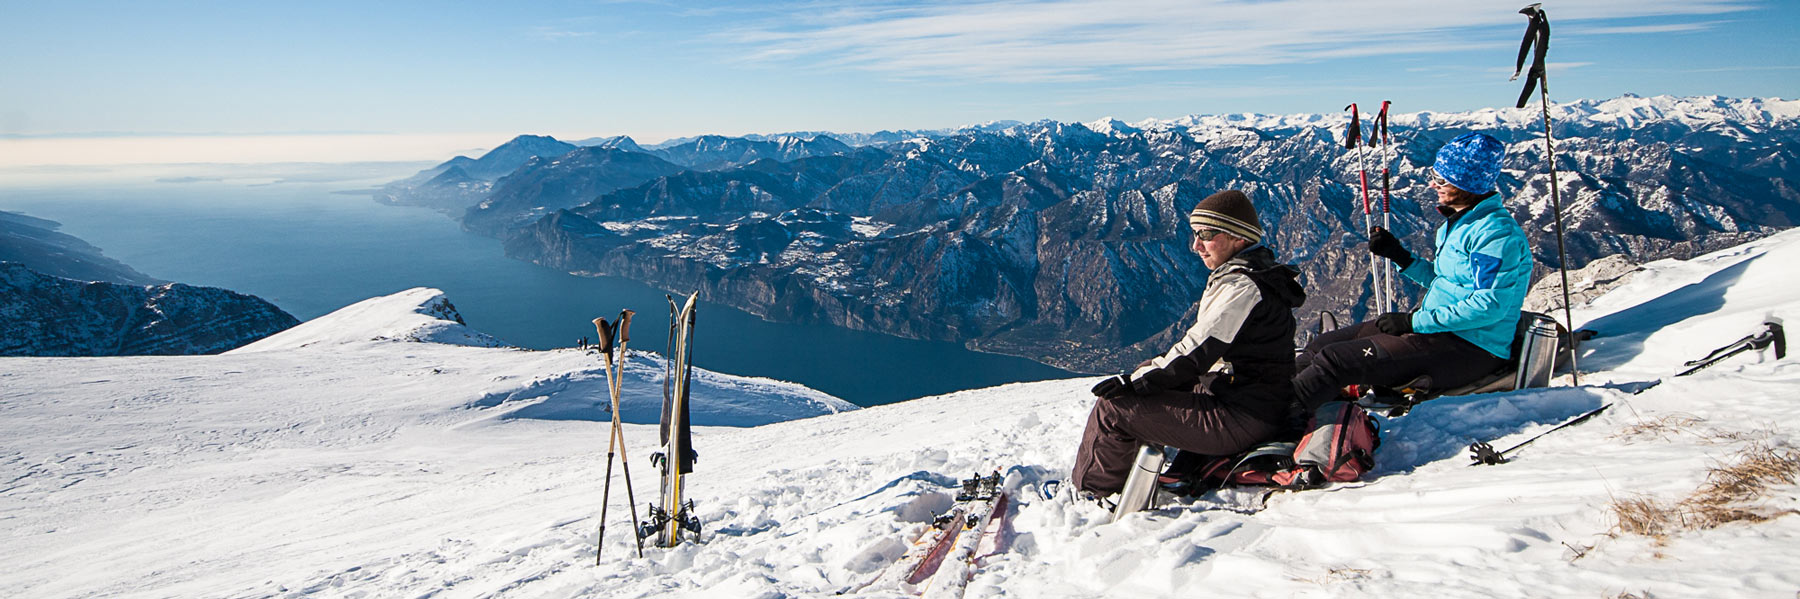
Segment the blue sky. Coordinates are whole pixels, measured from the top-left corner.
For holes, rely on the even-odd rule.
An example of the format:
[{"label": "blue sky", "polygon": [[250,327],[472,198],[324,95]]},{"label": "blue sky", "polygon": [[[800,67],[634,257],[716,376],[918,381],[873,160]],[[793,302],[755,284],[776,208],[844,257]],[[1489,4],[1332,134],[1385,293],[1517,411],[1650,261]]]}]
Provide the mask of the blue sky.
[{"label": "blue sky", "polygon": [[[1236,112],[1335,112],[1350,102],[1393,100],[1399,112],[1465,110],[1509,105],[1519,90],[1508,78],[1525,19],[1515,12],[1525,1],[1433,2],[1302,0],[1119,2],[1086,1],[766,2],[551,1],[530,3],[288,2],[59,2],[0,0],[0,136],[383,133],[411,135],[543,133],[566,139],[626,133],[646,142],[690,134],[946,127],[1001,119],[1083,121]],[[1645,94],[1800,97],[1800,2],[1776,0],[1547,1],[1553,28],[1551,90],[1554,101]]]}]

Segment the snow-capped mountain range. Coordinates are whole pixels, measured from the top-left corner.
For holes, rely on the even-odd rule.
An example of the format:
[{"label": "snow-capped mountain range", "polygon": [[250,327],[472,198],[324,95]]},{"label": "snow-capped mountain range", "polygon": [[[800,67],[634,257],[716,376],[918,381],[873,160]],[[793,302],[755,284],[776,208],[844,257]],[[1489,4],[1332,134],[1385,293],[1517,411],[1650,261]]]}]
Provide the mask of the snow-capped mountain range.
[{"label": "snow-capped mountain range", "polygon": [[[1740,126],[1752,133],[1765,133],[1774,128],[1792,127],[1800,118],[1800,101],[1774,98],[1729,98],[1721,96],[1685,97],[1628,95],[1606,100],[1578,100],[1553,104],[1549,109],[1553,125],[1581,129],[1608,127],[1630,129],[1655,124],[1671,124],[1697,131],[1712,129],[1729,132]],[[1090,128],[1104,131],[1170,129],[1251,129],[1274,131],[1326,127],[1342,133],[1351,116],[1348,111],[1340,113],[1277,115],[1246,113],[1222,115],[1194,115],[1173,119],[1147,119],[1128,125],[1116,119],[1107,118],[1085,124]],[[1542,128],[1543,109],[1536,102],[1525,108],[1492,108],[1466,112],[1393,112],[1390,116],[1391,125],[1413,128],[1442,127],[1463,127],[1474,130]],[[1375,111],[1379,103],[1362,105],[1364,110]]]},{"label": "snow-capped mountain range", "polygon": [[[856,410],[791,384],[702,376],[693,408],[721,417],[694,431],[699,460],[686,488],[703,526],[698,542],[635,555],[622,481],[611,484],[606,537],[598,544],[609,427],[597,355],[572,349],[539,352],[486,347],[481,334],[455,322],[441,293],[422,288],[363,302],[238,351],[212,356],[0,359],[0,596],[52,599],[76,597],[831,597],[869,580],[919,538],[968,475],[1000,469],[1017,496],[1011,548],[925,590],[927,596],[1004,597],[1790,597],[1800,586],[1800,486],[1796,488],[1799,362],[1764,351],[1743,353],[1691,377],[1671,377],[1685,362],[1800,312],[1800,296],[1787,281],[1800,254],[1800,230],[1686,260],[1655,261],[1575,312],[1577,325],[1599,333],[1583,347],[1581,384],[1434,400],[1401,417],[1383,418],[1376,467],[1365,481],[1266,497],[1245,490],[1180,501],[1109,524],[1110,513],[1048,483],[1067,475],[1091,403],[1090,378],[1015,384]],[[639,396],[661,393],[657,366],[635,351],[627,368],[626,445],[638,501],[647,504],[656,479],[644,456],[657,449],[658,431]],[[1610,410],[1517,450],[1506,464],[1470,468],[1464,447],[1476,439],[1507,448],[1608,403]],[[775,415],[756,427],[715,426],[764,413]],[[902,596],[899,590],[873,590],[856,596]]]},{"label": "snow-capped mountain range", "polygon": [[[1532,238],[1541,276],[1559,263],[1539,110],[1505,108],[1462,113],[1397,113],[1393,118],[1394,156],[1358,155],[1342,148],[1348,114],[1194,116],[1129,124],[1110,119],[1089,123],[992,123],[949,131],[914,132],[899,140],[854,148],[819,134],[809,155],[774,153],[784,142],[704,137],[677,144],[688,152],[656,169],[618,166],[637,162],[584,160],[579,152],[528,159],[480,193],[394,184],[389,201],[433,196],[464,207],[465,228],[501,237],[509,255],[578,274],[616,274],[672,289],[701,289],[705,297],[776,320],[819,321],[902,336],[963,342],[974,348],[1024,356],[1078,372],[1120,370],[1167,346],[1199,294],[1208,273],[1186,247],[1185,212],[1217,189],[1244,188],[1257,203],[1274,249],[1306,273],[1305,327],[1323,310],[1349,320],[1370,317],[1360,167],[1371,170],[1372,202],[1379,207],[1381,168],[1392,171],[1392,227],[1416,253],[1430,256],[1430,232],[1442,222],[1424,178],[1438,146],[1467,130],[1488,132],[1508,144],[1500,190]],[[1570,266],[1618,253],[1634,261],[1692,255],[1767,235],[1799,222],[1800,102],[1786,99],[1629,97],[1559,104],[1552,110]],[[630,152],[627,140],[612,139],[606,152]]]}]

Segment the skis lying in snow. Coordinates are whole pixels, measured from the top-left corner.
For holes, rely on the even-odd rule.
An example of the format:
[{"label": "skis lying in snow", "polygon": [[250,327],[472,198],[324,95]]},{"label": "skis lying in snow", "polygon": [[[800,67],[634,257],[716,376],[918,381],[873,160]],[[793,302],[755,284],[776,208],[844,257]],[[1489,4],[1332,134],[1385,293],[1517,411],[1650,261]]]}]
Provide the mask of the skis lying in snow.
[{"label": "skis lying in snow", "polygon": [[874,590],[887,590],[918,595],[935,588],[960,594],[968,582],[994,557],[1003,554],[1010,548],[1013,537],[1011,518],[1013,510],[1013,493],[1001,487],[1003,479],[999,471],[987,476],[978,475],[962,481],[962,487],[951,507],[934,520],[933,527],[915,541],[907,552],[868,581],[839,591],[838,595]]}]

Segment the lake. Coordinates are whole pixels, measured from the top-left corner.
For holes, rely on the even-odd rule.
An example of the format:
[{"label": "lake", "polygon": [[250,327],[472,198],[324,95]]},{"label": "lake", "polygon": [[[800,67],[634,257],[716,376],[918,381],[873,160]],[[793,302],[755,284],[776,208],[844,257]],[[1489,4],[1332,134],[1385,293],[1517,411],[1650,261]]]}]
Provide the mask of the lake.
[{"label": "lake", "polygon": [[[581,336],[594,337],[593,317],[613,318],[626,307],[636,311],[631,348],[663,352],[667,341],[667,292],[629,280],[611,277],[579,277],[504,257],[499,241],[465,233],[455,221],[433,210],[377,204],[359,190],[409,175],[422,166],[409,164],[331,176],[314,164],[293,172],[249,175],[233,170],[174,177],[100,177],[0,185],[0,209],[62,222],[62,232],[81,238],[149,276],[188,284],[220,287],[261,296],[304,321],[368,298],[422,286],[442,289],[471,327],[518,346],[537,349],[573,346]],[[1006,383],[1078,376],[1021,358],[970,351],[954,343],[917,341],[817,324],[772,323],[727,306],[704,302],[698,308],[693,349],[695,365],[713,371],[797,382],[865,406]]]}]

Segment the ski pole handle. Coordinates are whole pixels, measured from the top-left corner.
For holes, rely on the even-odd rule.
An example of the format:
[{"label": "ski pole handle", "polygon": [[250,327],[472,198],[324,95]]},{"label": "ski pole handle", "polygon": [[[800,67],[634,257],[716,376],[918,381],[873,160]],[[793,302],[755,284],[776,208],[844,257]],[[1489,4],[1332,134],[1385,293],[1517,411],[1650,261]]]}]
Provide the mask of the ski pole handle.
[{"label": "ski pole handle", "polygon": [[1391,182],[1390,175],[1390,171],[1388,167],[1384,165],[1382,173],[1382,182],[1383,190],[1382,207],[1384,214],[1391,211],[1391,199],[1390,186]]},{"label": "ski pole handle", "polygon": [[596,327],[599,349],[602,354],[610,354],[613,344],[612,326],[603,318],[596,318],[592,321]]},{"label": "ski pole handle", "polygon": [[618,318],[616,327],[619,333],[619,338],[621,345],[629,341],[629,331],[632,318],[635,312],[629,309],[623,309]]}]

